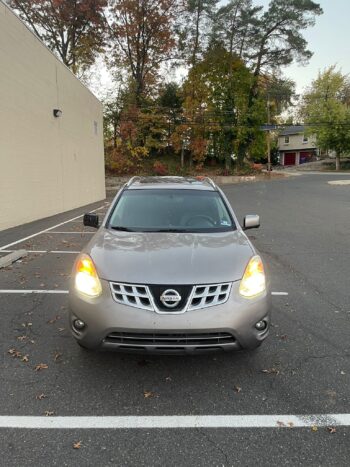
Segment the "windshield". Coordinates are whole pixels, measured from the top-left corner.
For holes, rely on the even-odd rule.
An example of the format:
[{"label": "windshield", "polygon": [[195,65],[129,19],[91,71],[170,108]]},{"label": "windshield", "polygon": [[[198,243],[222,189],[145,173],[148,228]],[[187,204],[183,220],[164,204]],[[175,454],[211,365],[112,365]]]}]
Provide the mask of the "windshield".
[{"label": "windshield", "polygon": [[117,203],[109,219],[109,228],[128,231],[185,232],[220,232],[236,229],[235,225],[219,193],[212,191],[169,189],[146,189],[144,190],[126,190]]}]

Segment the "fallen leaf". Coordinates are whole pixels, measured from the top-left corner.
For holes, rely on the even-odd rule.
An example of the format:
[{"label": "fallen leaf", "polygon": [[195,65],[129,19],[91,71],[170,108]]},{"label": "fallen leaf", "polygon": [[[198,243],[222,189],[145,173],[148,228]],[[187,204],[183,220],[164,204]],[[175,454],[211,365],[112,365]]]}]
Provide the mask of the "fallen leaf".
[{"label": "fallen leaf", "polygon": [[287,426],[283,423],[285,422],[279,421],[277,421],[277,425],[280,427],[284,427]]},{"label": "fallen leaf", "polygon": [[294,423],[293,422],[289,422],[287,423],[290,428],[293,428],[294,427]]},{"label": "fallen leaf", "polygon": [[80,449],[81,447],[81,441],[80,441],[73,443],[73,449]]},{"label": "fallen leaf", "polygon": [[154,397],[155,395],[155,393],[151,391],[144,391],[144,393],[143,393],[145,398],[147,398]]},{"label": "fallen leaf", "polygon": [[235,392],[240,393],[242,390],[242,388],[238,386],[235,385],[234,388]]},{"label": "fallen leaf", "polygon": [[48,324],[52,324],[61,319],[61,316],[60,315],[56,315],[56,316],[48,321],[47,322]]},{"label": "fallen leaf", "polygon": [[30,322],[28,323],[21,323],[21,326],[24,327],[28,327],[32,326],[32,323]]},{"label": "fallen leaf", "polygon": [[42,400],[46,398],[47,397],[46,394],[42,393],[37,395],[36,394],[36,399],[38,400]]},{"label": "fallen leaf", "polygon": [[314,425],[314,427],[313,425],[311,429],[313,432],[317,432],[318,431],[318,427]]},{"label": "fallen leaf", "polygon": [[285,335],[281,335],[280,338],[282,340],[286,340],[288,336],[284,334]]},{"label": "fallen leaf", "polygon": [[36,371],[40,371],[44,369],[47,369],[48,367],[48,365],[44,363],[39,363],[41,364],[37,364],[34,369]]},{"label": "fallen leaf", "polygon": [[21,352],[15,349],[16,348],[12,348],[8,350],[8,352],[12,357],[16,358],[20,358],[22,356]]},{"label": "fallen leaf", "polygon": [[55,352],[54,358],[55,363],[62,355],[62,354],[58,352],[56,354]]},{"label": "fallen leaf", "polygon": [[24,335],[20,336],[17,336],[17,340],[21,341],[21,342],[28,338],[28,336]]},{"label": "fallen leaf", "polygon": [[327,427],[327,429],[331,434],[336,433],[336,428],[332,426],[328,426],[330,427]]},{"label": "fallen leaf", "polygon": [[279,370],[276,370],[278,369],[272,367],[272,368],[260,370],[264,373],[269,374],[274,374],[278,375],[279,374]]},{"label": "fallen leaf", "polygon": [[55,412],[53,411],[45,411],[44,414],[46,416],[50,416],[54,415]]},{"label": "fallen leaf", "polygon": [[29,360],[29,355],[24,355],[21,360],[23,362],[28,362]]}]

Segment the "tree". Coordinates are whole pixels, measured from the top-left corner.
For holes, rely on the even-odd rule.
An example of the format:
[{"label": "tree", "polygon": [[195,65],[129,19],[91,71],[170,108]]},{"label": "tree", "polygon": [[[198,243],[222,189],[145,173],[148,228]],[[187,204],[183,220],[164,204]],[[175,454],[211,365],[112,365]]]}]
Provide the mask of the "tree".
[{"label": "tree", "polygon": [[222,42],[231,55],[235,54],[242,58],[243,58],[247,49],[247,40],[252,36],[253,28],[257,25],[258,19],[258,15],[264,7],[260,6],[253,6],[252,0],[230,0],[227,4],[219,8],[214,18],[213,35],[213,40]]},{"label": "tree", "polygon": [[159,70],[162,63],[170,59],[176,44],[173,27],[177,4],[176,0],[110,0],[110,8],[109,35],[111,43],[111,50],[112,60],[115,66],[126,66],[133,82],[135,101],[136,106],[142,105],[142,100],[157,82],[159,78]]},{"label": "tree", "polygon": [[319,148],[327,151],[332,149],[336,154],[336,170],[340,170],[340,158],[350,153],[350,80],[348,76],[344,75],[333,66],[318,75],[317,79],[312,82],[311,86],[307,91],[303,97],[303,102],[301,110],[301,114],[308,126],[308,133],[316,136],[317,144]]},{"label": "tree", "polygon": [[54,52],[58,55],[65,65],[69,67],[76,74],[83,72],[93,64],[98,53],[103,50],[104,42],[104,30],[105,24],[103,12],[108,0],[10,0],[9,4],[32,29],[41,40]]},{"label": "tree", "polygon": [[167,127],[167,144],[169,148],[174,146],[173,143],[173,134],[178,126],[181,124],[182,114],[182,106],[183,100],[180,94],[180,88],[178,84],[174,82],[169,82],[162,86],[159,91],[160,95],[158,101],[160,106],[158,111],[163,114],[166,119]]},{"label": "tree", "polygon": [[181,51],[188,65],[194,66],[204,50],[206,46],[211,32],[211,28],[215,14],[218,0],[184,0],[184,8],[177,26],[180,40],[179,45]]},{"label": "tree", "polygon": [[256,17],[249,37],[245,42],[246,46],[245,56],[253,74],[249,95],[248,106],[246,116],[246,128],[252,128],[252,132],[247,132],[246,139],[241,142],[238,154],[238,159],[241,164],[254,138],[254,129],[256,122],[254,109],[256,100],[259,100],[260,79],[263,74],[274,74],[275,70],[291,63],[295,60],[306,63],[312,54],[307,48],[307,43],[302,34],[303,30],[314,25],[316,16],[322,14],[322,10],[319,5],[311,0],[271,0],[267,10]]},{"label": "tree", "polygon": [[[245,116],[247,109],[252,74],[239,57],[233,55],[220,45],[215,45],[208,50],[201,61],[196,64],[189,72],[188,78],[184,84],[184,93],[186,97],[184,103],[184,113],[195,137],[196,146],[191,140],[191,149],[197,148],[194,159],[201,161],[209,154],[225,161],[225,167],[229,169],[233,155],[237,150],[241,140],[246,138]],[[262,102],[256,101],[254,109],[257,124],[253,129],[256,142],[261,142],[261,137],[259,140],[260,126],[264,121],[266,110]],[[194,94],[190,93],[194,88]],[[186,92],[188,88],[190,92]]]},{"label": "tree", "polygon": [[104,130],[105,146],[107,146],[111,141],[114,149],[117,145],[117,139],[120,134],[120,123],[122,110],[124,103],[125,94],[120,85],[114,94],[109,93],[103,100],[103,114]]},{"label": "tree", "polygon": [[322,14],[321,6],[311,0],[272,0],[267,11],[262,14],[252,32],[248,47],[251,49],[249,55],[250,62],[253,70],[254,76],[259,76],[263,70],[272,70],[282,66],[288,65],[295,60],[305,64],[312,56],[312,52],[307,49],[307,43],[301,32],[314,25],[316,16]]}]

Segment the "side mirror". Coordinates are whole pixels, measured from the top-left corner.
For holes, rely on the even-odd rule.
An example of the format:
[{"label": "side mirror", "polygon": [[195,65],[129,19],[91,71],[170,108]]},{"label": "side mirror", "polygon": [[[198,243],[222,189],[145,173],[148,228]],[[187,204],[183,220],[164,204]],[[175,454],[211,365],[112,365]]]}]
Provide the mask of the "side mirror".
[{"label": "side mirror", "polygon": [[260,226],[260,219],[258,215],[246,215],[243,220],[243,230],[244,230],[261,227]]},{"label": "side mirror", "polygon": [[99,216],[95,214],[87,213],[85,213],[83,219],[83,225],[86,226],[96,228],[100,227],[99,226]]}]

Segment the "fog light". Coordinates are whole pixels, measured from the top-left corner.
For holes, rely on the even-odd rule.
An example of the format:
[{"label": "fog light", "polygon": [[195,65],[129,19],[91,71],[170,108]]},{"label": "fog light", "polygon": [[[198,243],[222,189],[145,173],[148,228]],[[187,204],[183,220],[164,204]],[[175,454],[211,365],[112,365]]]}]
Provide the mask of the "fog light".
[{"label": "fog light", "polygon": [[267,322],[263,320],[258,322],[255,325],[255,326],[258,331],[262,331],[266,329],[267,325]]},{"label": "fog light", "polygon": [[85,327],[85,323],[81,320],[77,319],[74,322],[74,327],[79,330],[81,330]]}]

